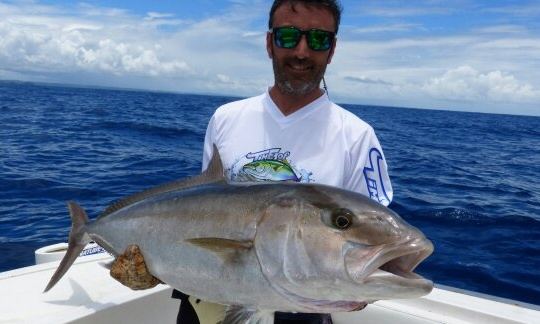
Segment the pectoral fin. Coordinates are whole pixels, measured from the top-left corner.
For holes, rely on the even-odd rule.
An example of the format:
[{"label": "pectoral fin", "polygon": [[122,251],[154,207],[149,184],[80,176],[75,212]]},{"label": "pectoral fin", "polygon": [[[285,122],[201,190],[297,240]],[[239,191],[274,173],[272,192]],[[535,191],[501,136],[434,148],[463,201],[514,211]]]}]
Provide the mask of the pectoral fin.
[{"label": "pectoral fin", "polygon": [[214,253],[225,261],[230,261],[236,259],[238,255],[249,250],[253,247],[253,241],[241,241],[228,239],[218,238],[211,238],[198,238],[188,239],[184,241],[186,242],[210,251]]}]

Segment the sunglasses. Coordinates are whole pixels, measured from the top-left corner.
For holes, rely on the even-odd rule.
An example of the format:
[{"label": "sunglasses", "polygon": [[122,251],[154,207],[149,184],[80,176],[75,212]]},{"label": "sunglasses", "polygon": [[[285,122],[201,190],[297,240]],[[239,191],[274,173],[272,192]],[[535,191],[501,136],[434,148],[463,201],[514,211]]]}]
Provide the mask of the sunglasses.
[{"label": "sunglasses", "polygon": [[336,34],[333,32],[317,29],[301,30],[295,27],[289,26],[284,27],[275,27],[270,30],[274,36],[274,42],[277,47],[288,49],[292,49],[296,47],[300,41],[302,35],[306,35],[307,44],[310,49],[316,51],[327,51],[332,45]]}]

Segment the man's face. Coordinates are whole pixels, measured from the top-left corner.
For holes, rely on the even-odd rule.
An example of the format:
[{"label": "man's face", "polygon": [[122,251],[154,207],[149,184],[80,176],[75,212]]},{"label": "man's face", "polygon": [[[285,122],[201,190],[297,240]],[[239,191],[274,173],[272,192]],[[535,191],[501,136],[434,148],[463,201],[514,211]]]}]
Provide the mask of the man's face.
[{"label": "man's face", "polygon": [[[267,39],[267,48],[268,54],[272,59],[276,86],[284,93],[294,95],[304,95],[318,89],[325,72],[326,66],[331,60],[335,46],[335,40],[330,49],[326,51],[314,51],[309,48],[306,39],[306,35],[302,36],[300,41],[296,47],[291,49],[280,48],[275,45],[272,34],[268,32]],[[329,10],[319,6],[307,5],[300,3],[295,3],[294,8],[288,3],[278,7],[274,14],[274,18],[273,27],[293,26],[301,30],[308,30],[314,28],[329,31],[335,31],[335,24],[333,16]]]}]

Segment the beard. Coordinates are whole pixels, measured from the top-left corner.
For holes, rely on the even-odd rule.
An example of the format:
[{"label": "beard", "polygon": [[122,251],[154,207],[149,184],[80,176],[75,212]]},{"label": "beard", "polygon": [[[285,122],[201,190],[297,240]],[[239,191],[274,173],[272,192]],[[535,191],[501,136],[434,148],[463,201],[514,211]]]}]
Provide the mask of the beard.
[{"label": "beard", "polygon": [[[326,65],[318,66],[313,62],[309,60],[301,60],[294,58],[284,59],[280,62],[274,57],[272,60],[275,79],[275,82],[280,91],[286,94],[297,96],[305,95],[320,87],[320,83],[325,73]],[[286,66],[289,64],[310,66],[311,70],[302,78],[296,77],[287,71]]]}]

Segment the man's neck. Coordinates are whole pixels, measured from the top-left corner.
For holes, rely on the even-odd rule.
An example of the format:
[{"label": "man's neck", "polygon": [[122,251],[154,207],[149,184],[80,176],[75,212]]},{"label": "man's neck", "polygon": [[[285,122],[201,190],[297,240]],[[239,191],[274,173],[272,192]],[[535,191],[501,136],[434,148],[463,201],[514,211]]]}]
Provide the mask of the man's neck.
[{"label": "man's neck", "polygon": [[303,95],[296,95],[286,94],[280,91],[278,87],[274,85],[269,91],[270,96],[274,102],[280,110],[285,117],[297,111],[303,107],[314,101],[322,95],[324,94],[324,91],[318,88],[311,92],[307,94]]}]

